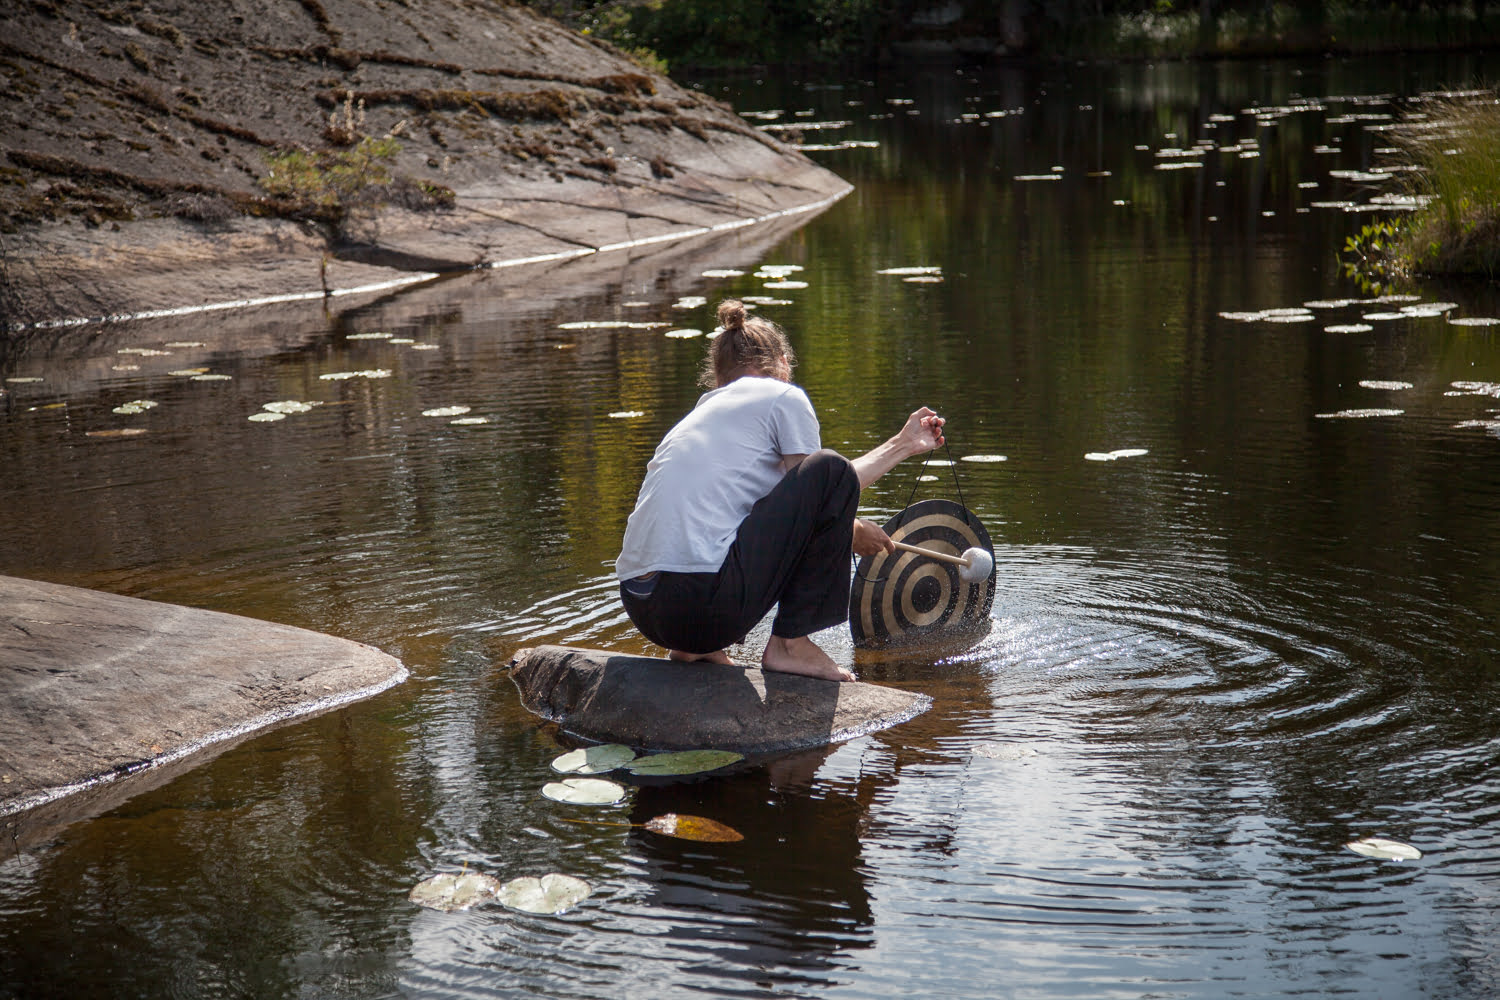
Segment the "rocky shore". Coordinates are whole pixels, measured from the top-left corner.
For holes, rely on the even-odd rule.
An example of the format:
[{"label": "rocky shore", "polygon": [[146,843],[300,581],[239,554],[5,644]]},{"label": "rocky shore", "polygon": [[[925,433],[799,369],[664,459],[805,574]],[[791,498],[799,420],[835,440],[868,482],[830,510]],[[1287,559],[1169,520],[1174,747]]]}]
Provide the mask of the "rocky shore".
[{"label": "rocky shore", "polygon": [[830,203],[849,186],[778,139],[750,127],[725,104],[636,65],[618,51],[506,2],[408,0],[396,6],[368,0],[235,0],[228,10],[176,1],[32,0],[16,12],[0,45],[6,97],[0,100],[0,325],[13,333],[107,317],[394,285],[439,274],[694,238]]}]

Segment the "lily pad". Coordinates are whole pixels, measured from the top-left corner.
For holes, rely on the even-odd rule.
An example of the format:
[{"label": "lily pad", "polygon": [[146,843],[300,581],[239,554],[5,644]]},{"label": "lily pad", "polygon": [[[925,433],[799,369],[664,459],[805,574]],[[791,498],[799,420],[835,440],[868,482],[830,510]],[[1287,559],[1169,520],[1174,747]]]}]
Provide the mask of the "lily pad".
[{"label": "lily pad", "polygon": [[482,416],[470,416],[468,417],[460,417],[449,421],[450,425],[465,426],[486,424],[489,423],[489,418]]},{"label": "lily pad", "polygon": [[652,832],[681,839],[705,842],[739,842],[745,837],[738,831],[714,820],[698,816],[669,813],[655,817],[643,824],[644,828]]},{"label": "lily pad", "polygon": [[975,745],[971,752],[975,756],[999,760],[1013,761],[1038,755],[1038,751],[1031,747],[1023,744],[1014,744],[988,742]]},{"label": "lily pad", "polygon": [[1449,319],[1450,325],[1477,327],[1500,325],[1500,318],[1490,317],[1462,317]]},{"label": "lily pad", "polygon": [[387,340],[392,339],[393,334],[388,332],[371,332],[369,333],[357,333],[348,335],[347,340]]},{"label": "lily pad", "polygon": [[1411,389],[1415,386],[1410,382],[1390,380],[1361,380],[1358,384],[1363,388],[1394,391]]},{"label": "lily pad", "polygon": [[637,758],[625,766],[632,774],[644,776],[679,776],[713,771],[744,759],[742,754],[725,750],[694,750],[659,754]]},{"label": "lily pad", "polygon": [[17,376],[15,377],[8,377],[5,381],[10,384],[28,384],[39,383],[44,381],[43,377],[37,376]]},{"label": "lily pad", "polygon": [[1350,851],[1367,857],[1396,861],[1421,859],[1422,853],[1416,848],[1401,842],[1375,837],[1365,837],[1343,845]]},{"label": "lily pad", "polygon": [[593,893],[592,887],[581,879],[557,873],[550,873],[539,878],[525,877],[514,879],[499,887],[496,896],[500,903],[509,908],[535,914],[558,915],[573,907]]},{"label": "lily pad", "polygon": [[1405,411],[1400,409],[1364,408],[1362,409],[1349,409],[1335,412],[1314,414],[1317,419],[1358,419],[1402,415]]},{"label": "lily pad", "polygon": [[112,412],[119,414],[138,414],[155,407],[159,404],[155,401],[142,399],[130,401],[113,408]]},{"label": "lily pad", "polygon": [[699,329],[686,328],[669,330],[664,334],[666,337],[678,339],[689,339],[702,336],[703,331]]},{"label": "lily pad", "polygon": [[995,454],[972,454],[959,457],[961,461],[975,463],[997,463],[1007,461],[1007,456]]},{"label": "lily pad", "polygon": [[470,412],[471,407],[466,405],[452,405],[427,409],[422,411],[422,415],[428,417],[453,417],[462,415]]},{"label": "lily pad", "polygon": [[274,422],[286,419],[286,414],[282,412],[272,411],[259,411],[249,415],[247,419],[253,422]]},{"label": "lily pad", "polygon": [[711,269],[701,272],[701,277],[714,278],[734,278],[743,276],[745,272],[740,270],[725,268],[720,268],[716,269]]},{"label": "lily pad", "polygon": [[189,378],[200,375],[207,374],[210,369],[200,367],[198,368],[179,369],[170,371],[166,374],[177,377]]},{"label": "lily pad", "polygon": [[624,786],[608,780],[593,778],[570,778],[557,782],[547,783],[542,789],[543,796],[556,801],[574,804],[591,805],[610,805],[620,802],[626,795]]},{"label": "lily pad", "polygon": [[940,275],[943,269],[939,266],[912,266],[910,267],[894,267],[879,270],[875,273],[882,275],[905,276]]},{"label": "lily pad", "polygon": [[554,759],[551,764],[553,770],[562,773],[595,774],[614,770],[634,760],[637,756],[634,750],[622,744],[606,744],[577,749]]},{"label": "lily pad", "polygon": [[286,414],[303,413],[312,410],[317,404],[294,400],[281,400],[262,404],[262,409],[272,413]]},{"label": "lily pad", "polygon": [[392,371],[384,369],[374,369],[372,370],[345,371],[322,374],[318,377],[322,380],[339,381],[360,378],[377,379],[391,377]]},{"label": "lily pad", "polygon": [[607,416],[612,419],[629,419],[644,416],[644,411],[634,410],[627,410],[625,411],[618,411],[610,412]]},{"label": "lily pad", "polygon": [[409,900],[423,906],[447,912],[462,910],[494,900],[502,887],[498,880],[486,875],[473,872],[447,873],[433,876],[419,883],[409,893]]},{"label": "lily pad", "polygon": [[1351,333],[1360,333],[1369,332],[1374,329],[1372,325],[1364,323],[1354,323],[1352,324],[1337,324],[1324,327],[1324,331],[1330,333],[1338,333],[1342,334]]},{"label": "lily pad", "polygon": [[227,381],[233,379],[230,375],[218,373],[206,373],[192,376],[192,380],[199,381]]}]

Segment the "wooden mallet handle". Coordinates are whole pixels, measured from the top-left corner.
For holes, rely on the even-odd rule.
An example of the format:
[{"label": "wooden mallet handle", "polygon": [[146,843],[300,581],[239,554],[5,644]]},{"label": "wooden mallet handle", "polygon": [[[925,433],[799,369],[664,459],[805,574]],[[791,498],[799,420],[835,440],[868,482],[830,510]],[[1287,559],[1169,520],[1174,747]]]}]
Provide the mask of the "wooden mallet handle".
[{"label": "wooden mallet handle", "polygon": [[946,553],[924,548],[899,541],[893,541],[894,547],[898,550],[924,556],[936,560],[966,567],[970,565],[969,560],[961,556]]}]

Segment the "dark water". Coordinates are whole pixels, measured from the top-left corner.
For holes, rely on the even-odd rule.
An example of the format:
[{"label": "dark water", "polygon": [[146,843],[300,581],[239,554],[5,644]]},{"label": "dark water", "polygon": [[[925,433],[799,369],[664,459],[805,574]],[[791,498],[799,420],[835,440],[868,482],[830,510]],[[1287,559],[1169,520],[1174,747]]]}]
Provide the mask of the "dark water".
[{"label": "dark water", "polygon": [[[538,301],[514,282],[472,279],[379,301],[325,323],[230,315],[161,329],[72,331],[7,361],[9,399],[0,415],[0,571],[262,617],[368,641],[404,659],[413,679],[369,702],[260,736],[0,867],[0,996],[203,996],[1490,997],[1500,991],[1500,432],[1462,423],[1496,418],[1499,397],[1453,383],[1500,383],[1500,329],[1407,314],[1354,334],[1324,331],[1411,303],[1319,305],[1315,321],[1241,321],[1219,315],[1362,297],[1336,263],[1345,238],[1373,215],[1327,204],[1364,201],[1391,187],[1332,175],[1384,163],[1387,118],[1421,93],[1495,76],[1494,60],[1490,59],[1042,68],[817,88],[783,80],[709,87],[777,123],[850,123],[803,133],[803,142],[879,144],[816,152],[857,190],[777,245],[619,273],[567,299]],[[963,496],[995,538],[1000,575],[991,634],[956,658],[858,663],[862,677],[932,694],[934,710],[904,726],[727,778],[637,789],[622,807],[584,812],[539,797],[559,741],[522,710],[502,666],[519,645],[555,640],[642,651],[617,606],[609,568],[650,448],[691,402],[703,342],[646,330],[564,330],[561,323],[621,318],[708,329],[712,306],[672,309],[680,295],[780,295],[761,310],[789,328],[828,444],[854,454],[877,443],[920,403],[947,414],[954,457],[1004,454],[1008,461],[897,471],[865,493],[865,514],[884,518],[917,496]],[[560,870],[591,881],[595,896],[561,918],[419,910],[405,895],[424,876],[465,866],[503,879]],[[669,811],[709,816],[746,833],[740,844],[701,845],[574,819],[642,820]],[[1423,287],[1453,317],[1500,316],[1495,288]],[[1367,834],[1417,845],[1420,861],[1375,862],[1342,847]],[[768,291],[748,273],[761,263],[801,265],[806,288]],[[324,404],[271,424],[246,419],[273,399]],[[941,267],[941,283],[909,283],[881,268]],[[422,411],[454,404],[489,422],[458,426]],[[166,373],[195,366],[233,377],[212,383]],[[376,369],[390,377],[323,380],[322,373]],[[110,412],[133,398],[160,403],[141,415]],[[169,349],[170,355],[116,355],[125,343]],[[131,439],[87,436],[123,426],[150,430]],[[1318,416],[1369,408],[1402,411],[1372,418]],[[1129,448],[1147,453],[1103,462],[1085,455]],[[728,265],[744,277],[701,279],[700,270]],[[373,331],[437,348],[350,337]],[[836,656],[855,659],[846,635],[830,634]]]}]

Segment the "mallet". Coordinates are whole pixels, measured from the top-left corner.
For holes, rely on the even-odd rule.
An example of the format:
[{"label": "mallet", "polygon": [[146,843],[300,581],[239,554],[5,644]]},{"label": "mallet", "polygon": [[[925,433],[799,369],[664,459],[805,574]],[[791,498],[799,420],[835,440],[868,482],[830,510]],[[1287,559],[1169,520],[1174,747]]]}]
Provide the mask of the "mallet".
[{"label": "mallet", "polygon": [[969,547],[959,556],[924,548],[898,541],[893,541],[894,547],[899,550],[927,557],[935,560],[959,565],[959,577],[966,582],[974,583],[988,578],[994,566],[993,555],[985,549],[977,547]]}]

